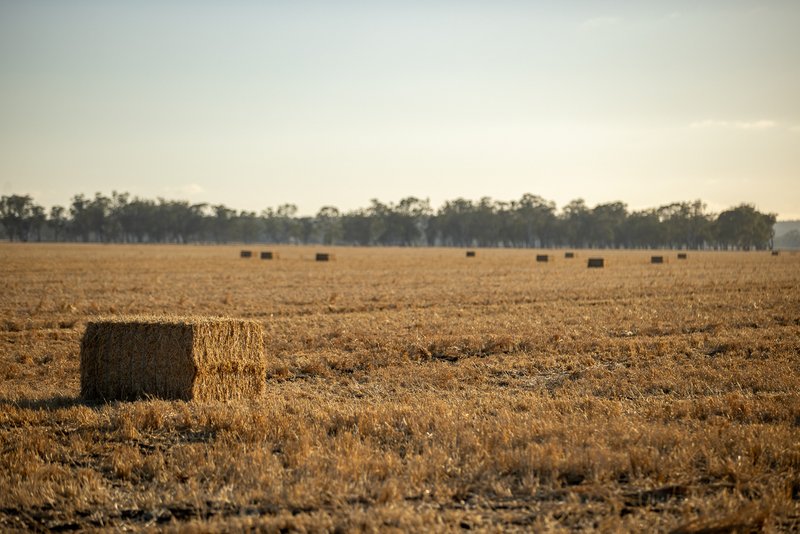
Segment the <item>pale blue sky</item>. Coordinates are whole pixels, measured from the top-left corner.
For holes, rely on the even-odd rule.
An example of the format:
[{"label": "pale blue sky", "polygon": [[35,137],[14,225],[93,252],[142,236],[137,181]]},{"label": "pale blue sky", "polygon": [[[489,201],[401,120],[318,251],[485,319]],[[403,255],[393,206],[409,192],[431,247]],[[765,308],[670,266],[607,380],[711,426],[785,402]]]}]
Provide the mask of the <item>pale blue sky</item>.
[{"label": "pale blue sky", "polygon": [[197,2],[115,1],[0,1],[0,194],[31,193],[42,205],[67,204],[72,193],[124,191],[150,198],[160,196],[226,204],[233,208],[257,210],[291,201],[308,215],[327,203],[346,210],[367,205],[372,197],[391,202],[410,195],[429,198],[434,206],[452,197],[514,199],[529,191],[562,204],[581,196],[590,204],[621,199],[634,209],[699,198],[717,210],[746,201],[786,218],[800,218],[800,2],[742,0],[651,2],[607,1],[531,1]]}]

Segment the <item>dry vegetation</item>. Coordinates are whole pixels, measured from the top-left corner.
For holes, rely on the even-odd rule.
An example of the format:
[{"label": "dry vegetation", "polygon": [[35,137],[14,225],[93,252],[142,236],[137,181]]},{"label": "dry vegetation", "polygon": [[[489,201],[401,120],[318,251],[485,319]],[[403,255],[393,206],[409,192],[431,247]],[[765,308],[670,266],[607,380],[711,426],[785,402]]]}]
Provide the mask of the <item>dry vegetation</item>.
[{"label": "dry vegetation", "polygon": [[[146,528],[227,531],[245,529],[372,530],[537,529],[707,532],[798,531],[800,520],[800,254],[690,252],[685,262],[665,250],[666,265],[650,265],[650,252],[604,253],[605,269],[586,269],[587,251],[568,261],[556,250],[548,263],[536,263],[534,251],[479,250],[474,259],[457,249],[335,249],[337,262],[315,263],[313,248],[276,247],[280,260],[239,259],[239,247],[55,245],[0,245],[0,450],[0,529]],[[153,313],[251,318],[264,323],[268,361],[265,397],[257,402],[216,403],[149,401],[91,404],[79,399],[79,346],[86,322],[98,316]]]}]

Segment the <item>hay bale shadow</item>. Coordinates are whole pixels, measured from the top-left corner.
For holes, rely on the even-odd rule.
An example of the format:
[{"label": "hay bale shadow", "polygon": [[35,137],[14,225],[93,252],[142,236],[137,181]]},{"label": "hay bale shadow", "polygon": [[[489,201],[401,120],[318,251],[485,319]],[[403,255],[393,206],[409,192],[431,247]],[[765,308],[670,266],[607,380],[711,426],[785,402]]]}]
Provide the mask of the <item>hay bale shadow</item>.
[{"label": "hay bale shadow", "polygon": [[58,395],[53,397],[40,399],[31,399],[25,398],[12,400],[10,399],[0,399],[0,406],[4,407],[13,407],[37,411],[52,411],[79,406],[95,407],[100,406],[103,402],[86,400],[79,396],[70,396]]}]

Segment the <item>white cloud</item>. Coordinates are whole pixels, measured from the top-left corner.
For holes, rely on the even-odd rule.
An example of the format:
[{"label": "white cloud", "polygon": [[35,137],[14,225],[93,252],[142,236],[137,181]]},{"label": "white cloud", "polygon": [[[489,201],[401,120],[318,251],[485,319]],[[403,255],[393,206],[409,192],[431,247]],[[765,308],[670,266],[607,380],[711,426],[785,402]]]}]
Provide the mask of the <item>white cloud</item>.
[{"label": "white cloud", "polygon": [[207,191],[201,185],[194,183],[176,186],[169,186],[163,188],[164,193],[171,195],[194,196],[201,194]]},{"label": "white cloud", "polygon": [[765,130],[778,126],[777,122],[770,120],[742,121],[707,120],[706,120],[701,121],[697,121],[690,124],[690,128],[728,128],[744,130]]},{"label": "white cloud", "polygon": [[601,16],[585,20],[580,24],[580,28],[584,30],[591,30],[604,27],[611,26],[615,25],[621,21],[621,19],[617,17],[613,16]]}]

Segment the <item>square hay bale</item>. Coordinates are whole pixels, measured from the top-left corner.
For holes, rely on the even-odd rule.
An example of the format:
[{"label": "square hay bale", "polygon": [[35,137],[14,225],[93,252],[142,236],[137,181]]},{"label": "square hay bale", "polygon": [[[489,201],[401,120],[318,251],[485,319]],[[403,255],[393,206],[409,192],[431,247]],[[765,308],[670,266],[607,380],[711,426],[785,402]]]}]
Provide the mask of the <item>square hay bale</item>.
[{"label": "square hay bale", "polygon": [[564,257],[568,259],[571,259],[575,257],[574,252],[565,252]]},{"label": "square hay bale", "polygon": [[686,260],[687,258],[687,254],[685,253],[678,253],[677,255],[677,259],[682,260]]},{"label": "square hay bale", "polygon": [[602,258],[589,258],[588,261],[588,268],[603,268],[604,266],[604,259]]},{"label": "square hay bale", "polygon": [[664,258],[663,256],[651,256],[650,263],[653,264],[661,264],[665,263]]},{"label": "square hay bale", "polygon": [[781,253],[777,250],[772,250],[771,253],[772,256],[777,256]]},{"label": "square hay bale", "polygon": [[330,253],[316,253],[315,260],[318,261],[330,261],[335,260],[335,255]]},{"label": "square hay bale", "polygon": [[240,257],[243,258],[250,258],[252,255],[252,251],[248,250],[242,250],[240,253]]},{"label": "square hay bale", "polygon": [[267,260],[278,259],[279,256],[278,253],[274,253],[270,251],[262,251],[260,254],[260,259],[263,260]]},{"label": "square hay bale", "polygon": [[476,257],[476,252],[473,250],[469,250],[467,251],[466,252],[466,256],[467,258]]},{"label": "square hay bale", "polygon": [[88,400],[134,400],[151,396],[165,399],[206,401],[211,400],[250,399],[260,397],[265,391],[266,363],[263,350],[263,328],[257,321],[219,318],[128,317],[89,322],[81,342],[80,362],[81,396]]},{"label": "square hay bale", "polygon": [[549,260],[549,256],[547,255],[536,255],[536,262],[548,262]]}]

